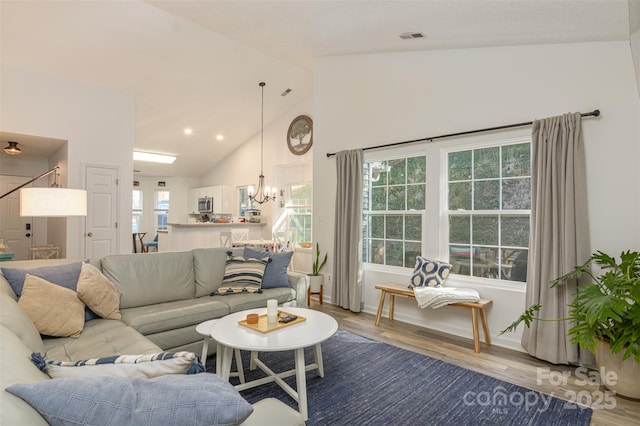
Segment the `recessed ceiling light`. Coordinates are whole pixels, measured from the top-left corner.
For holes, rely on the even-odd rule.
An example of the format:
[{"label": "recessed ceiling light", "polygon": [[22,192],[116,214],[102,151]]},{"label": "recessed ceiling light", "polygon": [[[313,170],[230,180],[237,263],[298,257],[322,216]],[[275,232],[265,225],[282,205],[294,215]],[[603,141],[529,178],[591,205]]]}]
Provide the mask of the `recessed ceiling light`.
[{"label": "recessed ceiling light", "polygon": [[159,154],[145,152],[133,151],[133,157],[134,161],[140,161],[153,162],[167,164],[171,164],[175,161],[177,157],[169,155]]},{"label": "recessed ceiling light", "polygon": [[191,128],[185,128],[184,130],[184,134],[189,135],[191,135],[193,132]]},{"label": "recessed ceiling light", "polygon": [[402,33],[398,36],[402,39],[408,40],[411,39],[417,39],[426,38],[426,37],[423,33],[419,32],[404,32],[406,33]]},{"label": "recessed ceiling light", "polygon": [[218,134],[217,136],[216,134],[216,140],[221,141],[225,138],[224,137],[222,134]]}]

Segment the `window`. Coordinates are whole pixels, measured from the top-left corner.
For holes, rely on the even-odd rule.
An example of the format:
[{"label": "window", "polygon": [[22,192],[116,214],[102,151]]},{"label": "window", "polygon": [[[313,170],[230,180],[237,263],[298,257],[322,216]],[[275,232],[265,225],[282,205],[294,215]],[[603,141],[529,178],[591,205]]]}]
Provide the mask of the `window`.
[{"label": "window", "polygon": [[446,215],[448,219],[448,250],[453,272],[464,275],[524,282],[526,277],[531,201],[530,143],[513,144],[453,152],[448,153],[447,166],[448,205]]},{"label": "window", "polygon": [[248,187],[247,186],[243,187],[239,187],[238,189],[239,217],[245,217],[245,210],[250,209],[254,209],[254,202],[249,199],[248,191]]},{"label": "window", "polygon": [[311,228],[312,218],[312,186],[309,184],[293,185],[289,188],[290,199],[286,206],[288,218],[288,230],[293,230],[296,242],[312,242],[312,236]]},{"label": "window", "polygon": [[167,230],[168,228],[167,224],[169,208],[169,201],[170,195],[169,191],[165,190],[155,190],[154,205],[154,211],[156,219],[156,230]]},{"label": "window", "polygon": [[140,227],[143,211],[143,191],[139,189],[133,189],[132,194],[132,232],[136,233],[140,231]]},{"label": "window", "polygon": [[426,199],[426,156],[420,156],[368,162],[364,163],[363,190],[363,262],[392,266],[412,268],[415,264],[415,257],[422,254],[422,231]]}]

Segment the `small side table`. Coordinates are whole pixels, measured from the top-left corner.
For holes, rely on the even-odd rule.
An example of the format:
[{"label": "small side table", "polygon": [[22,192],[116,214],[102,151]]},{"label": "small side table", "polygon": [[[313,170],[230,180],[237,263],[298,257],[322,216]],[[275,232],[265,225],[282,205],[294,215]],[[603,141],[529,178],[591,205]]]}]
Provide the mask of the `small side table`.
[{"label": "small side table", "polygon": [[[207,357],[209,341],[211,337],[211,330],[218,319],[206,321],[196,326],[196,331],[204,337],[203,348],[201,359],[202,364],[205,365]],[[244,374],[242,363],[241,354],[239,349],[234,349],[237,368],[238,371],[230,374],[230,377],[239,377],[240,383],[245,383]],[[218,343],[216,357],[222,357],[222,347],[220,343]],[[222,364],[217,362],[217,365]]]}]

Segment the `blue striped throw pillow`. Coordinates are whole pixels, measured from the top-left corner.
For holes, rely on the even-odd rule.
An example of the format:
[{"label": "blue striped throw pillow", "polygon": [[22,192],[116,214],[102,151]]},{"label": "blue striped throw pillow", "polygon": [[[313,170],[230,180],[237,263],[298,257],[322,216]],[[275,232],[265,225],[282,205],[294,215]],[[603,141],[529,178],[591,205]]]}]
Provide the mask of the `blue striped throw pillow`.
[{"label": "blue striped throw pillow", "polygon": [[228,255],[226,263],[224,276],[222,284],[218,289],[216,294],[257,293],[261,293],[261,286],[264,274],[269,258],[267,257],[257,259],[255,258],[245,258],[241,256],[236,256]]}]

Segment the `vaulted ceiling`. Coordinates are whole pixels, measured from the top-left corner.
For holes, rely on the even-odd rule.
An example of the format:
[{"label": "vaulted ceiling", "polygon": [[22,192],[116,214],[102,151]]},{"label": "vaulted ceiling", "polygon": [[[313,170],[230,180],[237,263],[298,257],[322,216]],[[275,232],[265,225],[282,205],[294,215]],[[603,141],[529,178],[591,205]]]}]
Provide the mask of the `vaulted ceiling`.
[{"label": "vaulted ceiling", "polygon": [[[533,44],[623,40],[629,40],[629,9],[626,0],[514,0],[312,1],[308,0],[280,1],[163,1],[101,1],[77,0],[72,1],[1,1],[1,60],[5,63],[34,68],[70,79],[130,93],[136,97],[135,147],[140,150],[178,155],[181,161],[169,166],[152,166],[136,162],[135,167],[148,175],[199,177],[260,130],[260,81],[265,81],[265,124],[312,97],[313,58],[334,55]],[[404,40],[398,36],[406,32],[420,32],[426,37]],[[193,135],[184,135],[184,128],[192,128]],[[280,96],[285,89],[293,89],[287,97]],[[224,134],[224,141],[216,140],[216,134]]]}]

